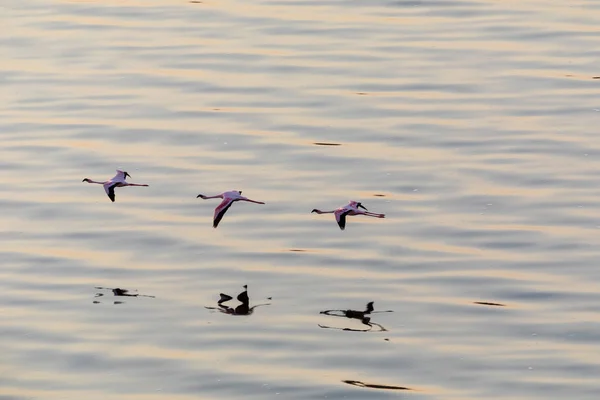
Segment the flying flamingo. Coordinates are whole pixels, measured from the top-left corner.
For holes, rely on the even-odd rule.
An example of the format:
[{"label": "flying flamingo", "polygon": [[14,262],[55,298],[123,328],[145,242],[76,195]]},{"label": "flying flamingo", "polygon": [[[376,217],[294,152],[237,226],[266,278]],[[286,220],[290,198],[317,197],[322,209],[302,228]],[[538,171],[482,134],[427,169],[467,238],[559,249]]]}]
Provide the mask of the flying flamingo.
[{"label": "flying flamingo", "polygon": [[263,202],[255,201],[247,198],[241,195],[242,191],[229,191],[213,196],[205,196],[201,194],[198,195],[197,198],[207,199],[220,198],[224,200],[216,208],[214,213],[213,228],[216,228],[223,217],[232,204],[237,201],[246,201],[258,204],[266,204]]},{"label": "flying flamingo", "polygon": [[115,200],[115,195],[114,190],[116,187],[137,186],[142,186],[146,187],[149,185],[143,184],[138,184],[130,183],[126,182],[126,177],[131,177],[127,172],[116,169],[117,174],[109,180],[105,182],[100,182],[92,180],[88,178],[83,179],[82,182],[93,183],[98,184],[102,184],[104,188],[106,193],[112,202],[116,201]]},{"label": "flying flamingo", "polygon": [[[354,201],[350,201],[346,206],[330,211],[322,211],[318,209],[313,209],[310,213],[324,214],[329,213],[333,213],[339,226],[341,230],[344,230],[346,225],[346,216],[351,215],[363,215],[380,218],[384,218],[386,216],[383,214],[379,214],[368,212],[366,208],[359,202]],[[359,208],[366,210],[364,211],[360,210]]]}]

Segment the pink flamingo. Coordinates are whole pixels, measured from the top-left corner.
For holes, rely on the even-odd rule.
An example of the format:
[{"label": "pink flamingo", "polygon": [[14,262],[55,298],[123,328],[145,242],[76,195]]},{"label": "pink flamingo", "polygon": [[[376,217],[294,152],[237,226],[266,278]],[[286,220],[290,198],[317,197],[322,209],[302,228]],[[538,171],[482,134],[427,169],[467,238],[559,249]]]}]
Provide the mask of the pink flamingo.
[{"label": "pink flamingo", "polygon": [[104,188],[106,193],[112,202],[116,201],[115,200],[115,195],[114,190],[116,187],[137,186],[141,186],[146,187],[149,185],[143,184],[138,184],[130,183],[126,182],[126,177],[131,177],[127,172],[120,170],[116,170],[117,174],[109,180],[104,182],[100,182],[92,180],[88,178],[83,179],[82,182],[92,183],[97,184],[102,184]]},{"label": "pink flamingo", "polygon": [[[318,209],[313,209],[310,213],[324,214],[329,213],[333,213],[339,226],[341,230],[344,230],[346,225],[346,215],[363,215],[380,218],[385,218],[384,214],[371,213],[359,202],[354,201],[350,201],[346,206],[330,211],[322,211]],[[364,211],[360,210],[359,208],[366,210]]]},{"label": "pink flamingo", "polygon": [[207,199],[220,198],[224,200],[216,208],[214,213],[213,228],[216,228],[223,217],[232,204],[237,201],[245,201],[254,203],[259,204],[266,204],[263,202],[255,201],[247,198],[241,195],[242,191],[229,191],[213,196],[205,196],[201,194],[198,195],[197,198]]}]

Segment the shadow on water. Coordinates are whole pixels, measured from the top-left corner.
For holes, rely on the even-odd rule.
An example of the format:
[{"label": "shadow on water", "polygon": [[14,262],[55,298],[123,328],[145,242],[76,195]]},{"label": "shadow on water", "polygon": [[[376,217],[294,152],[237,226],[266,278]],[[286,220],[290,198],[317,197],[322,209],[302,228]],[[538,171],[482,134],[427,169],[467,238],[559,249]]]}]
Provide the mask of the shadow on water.
[{"label": "shadow on water", "polygon": [[360,381],[350,380],[343,380],[344,383],[355,386],[366,388],[380,389],[391,390],[414,390],[408,387],[396,386],[389,385],[369,384]]},{"label": "shadow on water", "polygon": [[[108,290],[112,292],[115,297],[144,297],[155,298],[155,296],[150,295],[146,295],[135,293],[130,293],[130,290],[126,289],[119,288],[115,288],[95,287],[95,289],[102,290]],[[104,296],[104,293],[96,293],[95,298],[102,297]],[[114,301],[113,304],[123,304],[125,301]],[[100,304],[100,301],[96,300],[92,302],[95,304]]]},{"label": "shadow on water", "polygon": [[[251,315],[254,311],[255,308],[262,306],[270,305],[270,303],[266,303],[255,305],[250,308],[250,301],[247,290],[247,285],[244,285],[244,291],[238,294],[237,298],[242,304],[234,308],[224,304],[233,298],[233,297],[223,293],[220,293],[220,299],[217,303],[219,307],[205,307],[206,309],[213,310],[217,310],[225,314],[234,315]],[[269,296],[268,300],[272,300]]]},{"label": "shadow on water", "polygon": [[501,307],[506,307],[506,305],[505,304],[489,302],[477,301],[475,302],[473,302],[473,304],[482,305],[492,306]]},{"label": "shadow on water", "polygon": [[[350,310],[329,310],[321,311],[320,314],[336,317],[353,319],[357,319],[370,328],[364,329],[345,328],[333,327],[319,324],[319,327],[326,329],[334,329],[346,331],[363,332],[367,332],[371,331],[376,332],[382,332],[388,330],[381,325],[371,321],[370,315],[377,313],[382,313],[393,312],[392,310],[380,311],[374,311],[374,302],[368,302],[364,311]],[[378,330],[372,331],[375,326]]]},{"label": "shadow on water", "polygon": [[314,145],[323,146],[341,146],[341,144],[339,143],[335,143],[319,142],[315,142]]}]

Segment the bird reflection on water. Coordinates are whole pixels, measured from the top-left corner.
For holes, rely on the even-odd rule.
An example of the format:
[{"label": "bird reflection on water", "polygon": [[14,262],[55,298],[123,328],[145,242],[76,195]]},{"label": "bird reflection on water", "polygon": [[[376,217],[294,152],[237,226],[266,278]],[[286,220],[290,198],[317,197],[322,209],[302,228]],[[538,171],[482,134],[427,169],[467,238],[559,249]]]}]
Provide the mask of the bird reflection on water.
[{"label": "bird reflection on water", "polygon": [[[374,311],[374,302],[368,302],[364,311],[350,310],[329,310],[321,311],[320,314],[322,314],[337,317],[356,319],[360,320],[365,325],[369,327],[366,329],[343,328],[327,326],[319,323],[319,327],[327,329],[336,329],[346,331],[363,332],[367,332],[371,331],[376,332],[388,331],[381,325],[371,321],[371,317],[369,315],[377,313],[382,313],[393,312],[392,310],[380,311]],[[373,331],[374,326],[377,330]]]},{"label": "bird reflection on water", "polygon": [[391,390],[414,390],[412,389],[407,387],[399,386],[385,385],[375,384],[370,384],[359,381],[351,380],[343,380],[342,382],[346,383],[350,385],[366,388],[380,389]]},{"label": "bird reflection on water", "polygon": [[[237,298],[242,304],[234,308],[224,304],[223,303],[227,302],[233,298],[233,297],[223,293],[220,293],[220,299],[217,303],[219,307],[205,307],[206,309],[213,310],[217,310],[225,314],[234,315],[238,316],[241,315],[251,315],[254,311],[255,308],[262,306],[270,305],[270,303],[259,304],[251,307],[249,306],[250,301],[247,290],[247,285],[243,285],[244,291],[238,294]],[[268,298],[269,301],[272,298]]]},{"label": "bird reflection on water", "polygon": [[[113,295],[117,297],[146,297],[155,298],[155,296],[150,295],[146,295],[135,293],[130,293],[130,290],[126,289],[118,288],[95,287],[95,289],[102,290],[108,290],[112,291]],[[102,297],[105,295],[102,293],[96,293],[95,298]],[[113,305],[114,304],[123,304],[123,301],[114,301]],[[101,301],[94,301],[93,304],[99,304]]]}]

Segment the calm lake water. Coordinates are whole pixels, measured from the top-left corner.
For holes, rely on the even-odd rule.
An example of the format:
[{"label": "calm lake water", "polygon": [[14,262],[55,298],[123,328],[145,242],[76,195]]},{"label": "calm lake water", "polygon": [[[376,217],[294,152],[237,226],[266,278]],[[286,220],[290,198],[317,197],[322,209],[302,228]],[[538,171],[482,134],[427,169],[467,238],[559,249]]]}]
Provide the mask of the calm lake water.
[{"label": "calm lake water", "polygon": [[[439,400],[522,399],[597,399],[600,394],[600,84],[600,2],[595,1],[211,0],[114,0],[98,1],[0,0],[0,139],[0,400],[394,399]],[[213,209],[220,201],[196,199],[197,194],[213,195],[233,188],[267,204],[235,203],[216,230],[212,228]],[[313,208],[330,210],[356,199],[387,218],[349,217],[346,231],[340,231],[331,215],[310,214]],[[111,178],[119,166],[149,188],[117,188],[117,202],[111,203],[100,186],[80,182],[86,177],[101,181]],[[251,306],[260,305],[249,315],[232,315],[217,304],[221,292],[232,296],[231,311],[246,284]],[[328,310],[363,310],[372,301],[376,312],[350,319]],[[94,287],[123,288],[151,297],[114,296],[111,291]]]}]

